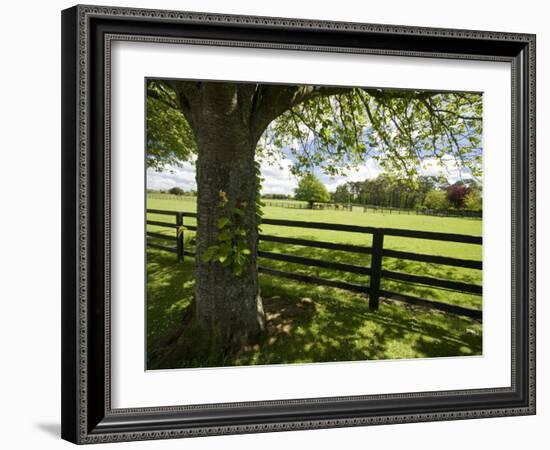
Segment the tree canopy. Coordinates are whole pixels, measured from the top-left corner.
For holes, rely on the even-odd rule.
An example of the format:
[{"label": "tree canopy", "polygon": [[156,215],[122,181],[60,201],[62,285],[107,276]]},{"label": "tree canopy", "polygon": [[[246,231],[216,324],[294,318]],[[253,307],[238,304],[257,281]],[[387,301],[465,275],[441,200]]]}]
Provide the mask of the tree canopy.
[{"label": "tree canopy", "polygon": [[185,194],[184,190],[181,188],[177,186],[170,188],[168,192],[173,195],[177,195],[181,196]]},{"label": "tree canopy", "polygon": [[295,198],[298,200],[307,201],[312,209],[314,202],[328,202],[330,199],[330,195],[325,187],[319,179],[312,174],[308,173],[303,176],[300,180],[298,186],[295,190]]},{"label": "tree canopy", "polygon": [[163,83],[149,80],[147,85],[146,114],[146,127],[147,167],[159,171],[169,166],[178,166],[184,161],[190,160],[192,155],[196,153],[196,144],[191,130],[187,121],[177,106],[174,91],[166,87]]},{"label": "tree canopy", "polygon": [[[371,158],[377,161],[389,176],[414,184],[418,183],[423,161],[451,162],[476,178],[481,176],[482,96],[478,93],[313,86],[289,86],[231,83],[236,86],[234,94],[237,102],[240,95],[253,95],[250,125],[259,140],[257,155],[264,158],[285,157],[285,150],[293,156],[292,172],[298,176],[311,172],[315,168],[330,176],[345,174],[351,168]],[[190,159],[197,149],[190,123],[193,119],[190,104],[206,83],[168,80],[149,80],[147,86],[147,166],[156,170]]]}]

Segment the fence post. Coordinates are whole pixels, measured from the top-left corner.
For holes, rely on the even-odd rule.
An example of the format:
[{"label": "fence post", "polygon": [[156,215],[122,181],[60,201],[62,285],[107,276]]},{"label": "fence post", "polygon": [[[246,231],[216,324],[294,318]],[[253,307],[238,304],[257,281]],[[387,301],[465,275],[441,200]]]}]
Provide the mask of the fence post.
[{"label": "fence post", "polygon": [[183,226],[183,213],[177,211],[176,216],[176,240],[177,244],[176,248],[177,252],[177,257],[179,262],[183,262],[184,258],[184,232],[182,228]]},{"label": "fence post", "polygon": [[373,233],[372,244],[371,272],[370,279],[369,302],[369,308],[372,310],[377,310],[379,306],[379,296],[381,276],[383,243],[384,235],[382,229],[378,229]]}]

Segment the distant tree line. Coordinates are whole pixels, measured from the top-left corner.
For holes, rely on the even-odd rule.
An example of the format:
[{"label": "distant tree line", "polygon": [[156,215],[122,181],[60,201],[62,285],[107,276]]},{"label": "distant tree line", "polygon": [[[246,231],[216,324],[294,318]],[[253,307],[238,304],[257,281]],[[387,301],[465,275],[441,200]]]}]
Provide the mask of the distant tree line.
[{"label": "distant tree line", "polygon": [[289,194],[262,194],[262,198],[264,199],[277,200],[286,200],[293,199],[293,196]]},{"label": "distant tree line", "polygon": [[439,176],[419,176],[415,186],[392,178],[382,174],[375,178],[357,182],[348,182],[337,187],[336,191],[331,194],[331,200],[336,203],[349,203],[387,207],[414,209],[418,208],[444,210],[451,209],[465,209],[478,211],[482,210],[481,185],[473,179],[457,181],[451,185],[445,177]]},{"label": "distant tree line", "polygon": [[189,190],[187,191],[181,188],[176,186],[169,189],[147,189],[147,193],[153,193],[168,194],[180,196],[196,196],[198,191],[194,190]]}]

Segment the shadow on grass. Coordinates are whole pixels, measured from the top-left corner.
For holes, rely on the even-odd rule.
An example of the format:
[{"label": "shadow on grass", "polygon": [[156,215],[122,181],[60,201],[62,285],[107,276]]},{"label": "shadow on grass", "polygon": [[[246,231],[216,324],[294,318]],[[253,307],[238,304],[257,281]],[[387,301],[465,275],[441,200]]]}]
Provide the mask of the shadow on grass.
[{"label": "shadow on grass", "polygon": [[234,364],[269,364],[348,361],[477,355],[481,354],[481,325],[474,321],[417,307],[412,307],[388,301],[382,303],[379,310],[375,312],[369,310],[366,297],[336,290],[319,288],[311,289],[301,287],[298,283],[286,283],[282,288],[276,280],[262,277],[262,292],[268,320],[268,338],[261,348],[246,349],[234,359]]},{"label": "shadow on grass", "polygon": [[177,261],[175,254],[156,250],[147,250],[147,297],[146,301],[147,307],[147,367],[156,359],[159,353],[176,339],[179,326],[192,299],[194,283],[194,260],[187,257],[183,263]]},{"label": "shadow on grass", "polygon": [[[482,272],[478,270],[392,258],[383,258],[383,269],[409,274],[427,276],[444,280],[449,280],[481,285],[482,277]],[[386,279],[382,279],[381,284],[382,289],[432,300],[436,300],[448,303],[481,310],[481,296],[449,290],[434,288],[424,285],[408,283]],[[370,267],[372,259],[370,255],[295,245],[261,242],[261,250],[300,256],[326,261],[352,264],[364,267]],[[264,258],[260,258],[260,264],[266,267],[341,281],[369,285],[369,276],[344,272],[336,270],[307,266]],[[306,239],[315,240],[314,236],[310,236]]]},{"label": "shadow on grass", "polygon": [[[378,312],[369,311],[367,296],[330,288],[318,287],[262,275],[260,281],[267,321],[267,333],[262,344],[243,349],[225,361],[225,365],[279,364],[414,358],[481,355],[481,324],[477,321],[419,307],[414,307],[391,301],[383,301]],[[172,345],[178,337],[178,327],[193,296],[193,260],[188,257],[184,263],[178,263],[174,254],[153,250],[148,250],[147,285],[147,356],[149,369],[155,369],[155,358]],[[290,270],[287,263],[282,268]],[[173,368],[181,367],[176,363]],[[335,255],[331,260],[338,260]]]}]

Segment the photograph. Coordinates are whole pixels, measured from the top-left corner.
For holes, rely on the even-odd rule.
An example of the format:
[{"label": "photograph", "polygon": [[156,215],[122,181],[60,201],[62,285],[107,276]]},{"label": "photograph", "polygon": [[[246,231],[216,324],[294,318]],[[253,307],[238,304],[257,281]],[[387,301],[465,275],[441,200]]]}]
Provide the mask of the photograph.
[{"label": "photograph", "polygon": [[[452,434],[457,448],[500,435],[500,442],[523,447],[525,435],[498,424],[543,423],[532,418],[537,412],[536,365],[536,111],[537,33],[545,27],[514,12],[505,21],[481,4],[432,21],[416,3],[393,9],[337,5],[329,15],[294,2],[286,12],[262,8],[255,3],[253,10],[233,10],[225,5],[177,9],[89,5],[66,7],[61,14],[61,96],[60,171],[61,309],[43,325],[56,332],[61,327],[59,367],[47,373],[61,374],[61,438],[76,444],[164,440],[213,436],[216,441],[256,433],[253,443],[281,448],[277,435],[304,435],[294,447],[319,443],[311,438],[326,428],[348,443],[359,428],[375,426],[356,442],[387,443],[389,426],[398,431],[404,423],[414,433],[398,442],[426,447],[426,433],[438,444]],[[472,433],[467,428],[492,428],[494,432]],[[17,289],[27,291],[29,273]],[[50,177],[52,172],[41,166],[40,175]]]},{"label": "photograph", "polygon": [[149,77],[144,80],[144,141],[146,210],[144,214],[146,370],[265,365],[331,363],[453,357],[479,357],[483,355],[483,93],[361,86],[285,84],[237,80],[170,79]]}]

